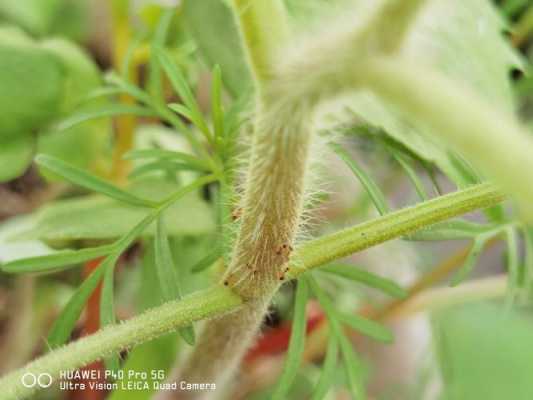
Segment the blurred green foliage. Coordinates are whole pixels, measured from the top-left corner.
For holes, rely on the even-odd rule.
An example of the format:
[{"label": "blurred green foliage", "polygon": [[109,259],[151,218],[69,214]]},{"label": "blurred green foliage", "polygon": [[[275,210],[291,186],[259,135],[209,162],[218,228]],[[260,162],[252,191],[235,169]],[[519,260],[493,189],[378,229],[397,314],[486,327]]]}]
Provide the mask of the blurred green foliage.
[{"label": "blurred green foliage", "polygon": [[444,399],[451,400],[477,399],[492,400],[510,399],[517,400],[529,400],[533,391],[533,343],[531,336],[533,329],[533,322],[530,317],[515,311],[506,311],[500,306],[492,304],[477,304],[469,306],[453,308],[435,317],[436,325],[437,346],[440,359],[440,365],[444,380]]},{"label": "blurred green foliage", "polygon": [[20,29],[12,26],[0,26],[0,106],[5,116],[0,121],[0,182],[11,180],[22,174],[30,163],[34,153],[38,151],[54,155],[80,166],[88,167],[97,156],[103,154],[108,146],[109,123],[105,121],[89,122],[56,135],[53,131],[53,122],[70,113],[90,91],[100,85],[100,73],[95,63],[87,53],[74,43],[62,38],[53,38],[40,41],[33,39]]}]

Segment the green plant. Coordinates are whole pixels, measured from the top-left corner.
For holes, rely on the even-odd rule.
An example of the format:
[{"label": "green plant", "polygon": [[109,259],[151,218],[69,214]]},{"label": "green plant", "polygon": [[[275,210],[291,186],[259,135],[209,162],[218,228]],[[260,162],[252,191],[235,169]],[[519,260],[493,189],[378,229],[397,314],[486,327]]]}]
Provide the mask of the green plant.
[{"label": "green plant", "polygon": [[[196,346],[181,365],[173,379],[191,382],[214,382],[220,386],[226,385],[257,333],[271,300],[285,281],[297,280],[293,329],[285,365],[272,397],[278,399],[287,398],[303,354],[305,335],[305,304],[312,293],[325,311],[331,333],[323,370],[312,398],[323,398],[332,384],[333,369],[340,354],[345,368],[347,385],[354,398],[365,398],[365,367],[343,331],[344,325],[379,341],[392,341],[392,333],[380,323],[338,311],[313,269],[357,281],[401,299],[407,293],[393,281],[331,262],[395,238],[416,241],[470,238],[474,244],[464,264],[453,280],[454,285],[467,278],[486,242],[502,235],[508,244],[508,302],[510,306],[531,282],[531,245],[528,249],[525,273],[518,258],[518,232],[531,243],[531,233],[527,225],[533,217],[531,177],[533,145],[526,128],[511,115],[505,86],[496,88],[493,93],[504,107],[492,105],[481,95],[488,87],[470,88],[454,79],[454,71],[442,73],[432,66],[413,65],[401,51],[411,45],[409,33],[420,14],[432,16],[423,0],[387,1],[365,14],[358,25],[340,23],[338,29],[324,33],[319,40],[303,40],[298,49],[292,48],[289,18],[281,1],[231,1],[243,50],[233,50],[248,62],[254,93],[253,136],[244,188],[238,190],[238,158],[243,154],[238,132],[246,129],[241,102],[235,101],[233,110],[225,111],[222,100],[224,67],[214,66],[209,119],[192,93],[187,77],[176,65],[164,42],[174,11],[169,9],[162,16],[151,50],[149,88],[144,89],[131,83],[125,74],[110,73],[105,78],[107,86],[92,92],[89,98],[128,94],[136,104],[102,104],[77,111],[60,123],[58,129],[67,129],[96,118],[123,115],[159,118],[184,136],[191,152],[155,148],[132,150],[125,158],[145,162],[132,169],[132,177],[175,176],[176,171],[189,171],[193,177],[190,181],[126,190],[53,157],[41,155],[34,160],[41,167],[69,183],[114,199],[105,206],[123,208],[135,219],[114,236],[97,235],[98,246],[55,251],[47,255],[15,260],[0,266],[6,273],[55,272],[101,256],[105,259],[76,290],[52,328],[47,340],[53,351],[0,379],[0,391],[6,399],[25,398],[37,390],[21,385],[21,375],[46,371],[56,377],[61,369],[74,369],[104,357],[112,370],[120,368],[116,353],[177,329],[185,341]],[[298,240],[309,196],[314,145],[322,151],[332,148],[355,174],[381,216],[355,226],[306,241]],[[336,139],[315,132],[320,108],[326,102],[340,102],[345,93],[357,96],[347,101],[350,109],[363,116],[368,131],[354,134],[369,137],[395,159],[412,182],[422,202],[393,212],[379,186]],[[222,264],[223,270],[211,287],[182,297],[184,283],[173,264],[168,236],[175,219],[168,216],[176,205],[207,184],[214,193],[218,245],[192,269],[197,272]],[[127,321],[116,324],[113,297],[114,268],[121,254],[138,238],[153,246],[157,285],[165,302]],[[101,331],[60,348],[67,341],[87,301],[101,280],[103,285],[100,301]],[[460,189],[431,199],[417,173],[415,162],[432,169],[436,164]],[[516,58],[505,46],[499,58],[493,62],[496,77]],[[181,102],[167,104],[161,82],[165,75]],[[482,209],[490,222],[482,224],[454,218]],[[508,196],[518,203],[519,217],[509,217],[500,205]],[[55,238],[42,224],[25,235]],[[495,18],[485,2],[476,2],[488,20]],[[208,320],[199,334],[194,333],[193,322]],[[476,6],[456,4],[468,16]],[[238,93],[238,85],[227,84],[228,91]],[[71,211],[57,209],[55,219]],[[231,221],[236,209],[242,215]],[[184,9],[195,7],[187,1]],[[406,128],[406,119],[414,128]],[[499,149],[505,141],[506,151]]]}]

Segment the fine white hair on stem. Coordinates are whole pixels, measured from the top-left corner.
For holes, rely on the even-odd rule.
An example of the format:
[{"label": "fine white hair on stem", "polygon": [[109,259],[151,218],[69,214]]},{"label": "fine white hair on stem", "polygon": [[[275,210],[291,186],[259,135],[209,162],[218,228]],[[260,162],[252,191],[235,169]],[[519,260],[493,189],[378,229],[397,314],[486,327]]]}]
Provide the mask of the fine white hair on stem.
[{"label": "fine white hair on stem", "polygon": [[[241,310],[208,324],[199,339],[197,351],[193,352],[182,367],[178,379],[189,381],[216,381],[217,386],[226,383],[255,337],[269,303],[284,278],[285,270],[293,246],[301,226],[307,189],[310,179],[309,171],[317,105],[356,86],[359,82],[353,69],[375,44],[368,41],[373,38],[372,27],[366,31],[360,27],[334,25],[337,30],[312,37],[298,48],[286,49],[286,53],[275,57],[277,65],[268,65],[268,60],[273,60],[272,47],[278,43],[259,28],[266,28],[264,20],[254,21],[254,12],[264,8],[275,15],[279,11],[278,2],[268,10],[274,2],[263,0],[257,2],[257,10],[249,10],[248,18],[238,17],[249,62],[256,78],[261,81],[259,85],[252,151],[242,199],[242,216],[230,263],[223,278],[223,283],[232,288],[246,303]],[[404,34],[400,28],[390,42],[383,46],[383,52],[393,50]],[[244,5],[240,0],[234,0],[236,13]],[[421,3],[421,0],[409,0],[408,4]],[[247,268],[251,264],[253,273]],[[281,22],[273,20],[272,25]]]}]

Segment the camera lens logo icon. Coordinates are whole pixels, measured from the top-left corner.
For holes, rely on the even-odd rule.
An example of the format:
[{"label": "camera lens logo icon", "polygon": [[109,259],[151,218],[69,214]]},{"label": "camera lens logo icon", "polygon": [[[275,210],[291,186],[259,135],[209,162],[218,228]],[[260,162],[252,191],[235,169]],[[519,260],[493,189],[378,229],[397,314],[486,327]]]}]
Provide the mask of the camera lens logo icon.
[{"label": "camera lens logo icon", "polygon": [[21,378],[21,384],[27,388],[34,388],[36,385],[40,388],[47,388],[51,386],[53,382],[53,379],[51,375],[47,373],[42,373],[37,375],[29,372],[24,374]]}]

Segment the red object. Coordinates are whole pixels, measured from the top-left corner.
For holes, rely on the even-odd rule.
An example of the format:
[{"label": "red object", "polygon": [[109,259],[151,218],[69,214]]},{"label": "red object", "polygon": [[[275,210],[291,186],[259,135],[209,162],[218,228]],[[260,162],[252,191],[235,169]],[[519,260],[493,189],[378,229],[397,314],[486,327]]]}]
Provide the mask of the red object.
[{"label": "red object", "polygon": [[[292,330],[292,326],[289,322],[285,322],[275,328],[273,328],[264,333],[258,340],[252,348],[250,348],[245,358],[245,363],[250,363],[264,356],[273,356],[285,352],[288,348]],[[320,308],[316,307],[311,307],[311,311],[307,312],[306,335],[308,335],[319,327],[326,317]]]},{"label": "red object", "polygon": [[[100,299],[102,287],[102,283],[100,282],[90,297],[86,306],[85,319],[81,334],[81,337],[90,335],[98,331],[100,327]],[[93,390],[89,387],[89,380],[85,379],[74,380],[75,383],[84,383],[86,387],[84,390],[74,390],[70,392],[69,397],[72,400],[103,400],[105,397],[105,391]],[[99,383],[104,383],[104,366],[103,362],[100,361],[89,364],[79,370],[99,371],[100,378],[98,380]],[[83,271],[83,275],[85,279],[99,266],[103,258],[99,258],[85,263]]]}]

